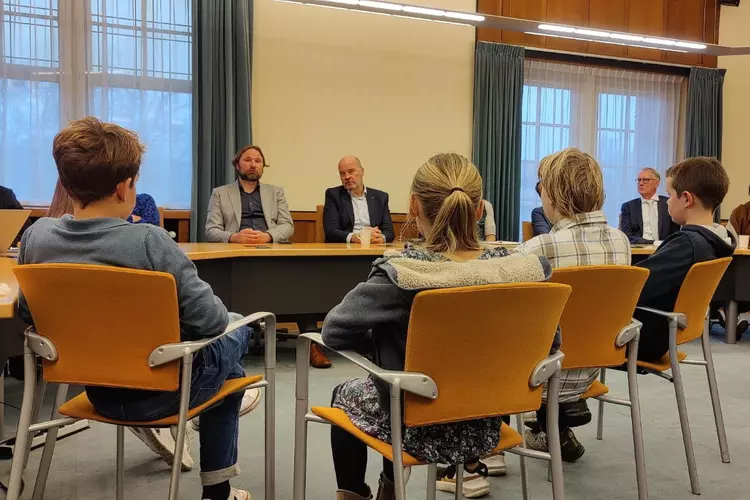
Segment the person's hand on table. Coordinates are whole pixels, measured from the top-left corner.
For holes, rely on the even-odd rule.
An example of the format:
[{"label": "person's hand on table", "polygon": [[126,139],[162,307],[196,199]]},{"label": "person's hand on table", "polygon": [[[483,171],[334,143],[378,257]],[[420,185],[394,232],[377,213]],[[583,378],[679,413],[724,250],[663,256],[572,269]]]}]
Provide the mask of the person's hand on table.
[{"label": "person's hand on table", "polygon": [[381,244],[385,243],[385,238],[381,230],[377,227],[373,227],[371,231],[372,231],[371,236],[371,243],[376,244]]},{"label": "person's hand on table", "polygon": [[262,244],[271,242],[271,237],[269,233],[264,232],[251,229],[244,229],[230,236],[230,243],[255,244]]}]

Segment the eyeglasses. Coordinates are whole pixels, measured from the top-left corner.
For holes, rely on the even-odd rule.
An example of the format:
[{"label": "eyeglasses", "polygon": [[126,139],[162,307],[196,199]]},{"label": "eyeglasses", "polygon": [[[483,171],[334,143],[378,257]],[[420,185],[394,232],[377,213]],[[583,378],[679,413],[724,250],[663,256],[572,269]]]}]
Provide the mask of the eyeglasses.
[{"label": "eyeglasses", "polygon": [[652,178],[639,178],[635,179],[637,183],[647,183],[652,181],[656,181],[658,179]]}]

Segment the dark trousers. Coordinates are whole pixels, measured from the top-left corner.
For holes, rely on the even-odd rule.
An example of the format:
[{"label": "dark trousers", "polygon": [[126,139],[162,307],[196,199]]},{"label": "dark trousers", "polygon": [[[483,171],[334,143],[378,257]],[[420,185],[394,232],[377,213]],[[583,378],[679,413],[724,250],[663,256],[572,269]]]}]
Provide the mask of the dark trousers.
[{"label": "dark trousers", "polygon": [[655,362],[661,359],[669,350],[669,327],[667,319],[649,314],[640,314],[637,310],[634,317],[643,323],[640,334],[638,357],[639,361]]},{"label": "dark trousers", "polygon": [[[588,412],[585,400],[581,400],[572,402],[559,404],[559,415],[558,420],[559,430],[561,434],[568,431],[571,427],[577,427],[588,424],[591,420],[591,414]],[[543,403],[539,410],[537,410],[537,424],[546,434],[547,430],[547,404]]]}]

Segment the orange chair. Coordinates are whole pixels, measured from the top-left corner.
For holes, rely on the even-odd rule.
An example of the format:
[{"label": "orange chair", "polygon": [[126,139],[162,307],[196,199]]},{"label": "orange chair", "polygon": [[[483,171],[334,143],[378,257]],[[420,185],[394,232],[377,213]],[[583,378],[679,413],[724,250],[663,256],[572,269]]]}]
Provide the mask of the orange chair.
[{"label": "orange chair", "polygon": [[528,241],[534,237],[534,232],[532,223],[528,221],[523,221],[522,224],[522,232],[523,242],[524,242]]},{"label": "orange chair", "polygon": [[[599,429],[600,433],[603,416],[603,406],[605,402],[630,407],[639,500],[648,499],[640,406],[638,391],[636,362],[640,323],[632,318],[641,291],[649,275],[649,270],[631,266],[606,265],[602,266],[586,266],[555,269],[550,281],[571,286],[572,292],[560,321],[563,342],[561,349],[565,354],[562,369],[567,370],[601,368],[601,382],[595,382],[589,390],[581,396],[582,399],[595,398],[599,400]],[[604,384],[606,367],[618,367],[626,362],[627,349],[629,399],[618,399],[606,396],[610,389]]]},{"label": "orange chair", "polygon": [[[325,347],[319,334],[302,334],[297,346],[294,500],[305,500],[307,436],[307,422],[316,422],[339,426],[394,462],[396,500],[405,499],[405,466],[428,465],[428,498],[435,499],[437,464],[427,464],[404,452],[401,439],[403,405],[403,426],[413,427],[502,415],[520,414],[540,408],[543,384],[548,380],[551,391],[548,425],[550,429],[550,454],[525,449],[523,436],[504,423],[501,428],[501,437],[495,451],[505,450],[521,455],[524,499],[528,497],[524,456],[546,460],[552,463],[553,496],[557,500],[564,498],[557,409],[558,373],[563,354],[548,355],[558,323],[570,291],[570,286],[548,283],[515,283],[425,291],[418,294],[413,303],[408,331],[404,372],[384,370],[351,351],[334,351],[391,386],[392,445],[362,433],[354,426],[342,410],[313,406],[308,413],[309,352],[311,341]],[[462,498],[462,475],[456,474],[456,499]],[[449,343],[434,340],[451,338]],[[462,471],[462,464],[456,464],[457,471]],[[523,425],[519,417],[517,426]]]},{"label": "orange chair", "polygon": [[[266,429],[266,500],[274,498],[275,317],[272,313],[256,313],[229,324],[223,335],[198,341],[181,342],[176,284],[173,276],[166,273],[100,266],[72,264],[40,264],[16,266],[14,272],[34,318],[35,326],[26,329],[24,354],[25,374],[23,400],[16,441],[16,450],[27,450],[30,434],[49,429],[33,498],[42,498],[51,461],[58,427],[83,419],[117,425],[117,454],[116,499],[121,500],[124,495],[124,427],[178,427],[169,492],[169,500],[178,499],[180,470],[187,422],[232,393],[255,387],[265,387]],[[265,378],[259,375],[228,380],[212,399],[194,408],[188,408],[194,354],[224,335],[240,327],[261,320],[266,322]],[[84,393],[66,402],[65,384],[72,384],[159,391],[180,391],[179,415],[147,422],[114,421],[98,414]],[[43,358],[43,381],[61,384],[55,406],[66,417],[32,425],[32,410],[35,406],[36,354]],[[13,458],[8,500],[18,500],[27,455],[21,452]],[[135,313],[125,304],[149,304]]]},{"label": "orange chair", "polygon": [[[693,264],[680,289],[673,313],[644,307],[638,308],[666,318],[669,323],[669,353],[656,363],[650,363],[638,361],[637,365],[672,382],[674,387],[687,461],[692,492],[696,495],[700,494],[700,489],[680,368],[680,364],[698,365],[706,367],[707,375],[717,432],[722,463],[730,463],[726,434],[710,345],[707,310],[724,273],[731,262],[731,257]],[[677,346],[694,340],[700,337],[702,343],[703,359],[697,360],[687,359],[687,354],[678,350]],[[671,369],[671,376],[664,372]]]}]

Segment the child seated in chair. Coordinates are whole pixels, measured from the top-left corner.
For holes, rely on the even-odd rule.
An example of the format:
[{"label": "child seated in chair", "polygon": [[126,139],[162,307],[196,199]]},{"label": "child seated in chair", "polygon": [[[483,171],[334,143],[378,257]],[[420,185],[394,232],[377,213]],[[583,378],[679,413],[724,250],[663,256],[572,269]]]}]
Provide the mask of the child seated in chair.
[{"label": "child seated in chair", "polygon": [[[371,354],[377,365],[390,370],[404,370],[406,342],[411,307],[417,293],[423,290],[505,282],[542,281],[549,277],[551,270],[545,257],[510,255],[504,248],[482,249],[478,240],[477,221],[482,215],[482,180],[475,166],[459,154],[440,154],[431,158],[417,171],[412,184],[409,210],[425,239],[423,244],[400,251],[391,251],[373,263],[369,278],[346,295],[342,302],[331,310],[323,324],[322,337],[328,346],[337,349],[352,349]],[[447,464],[466,463],[464,495],[473,498],[489,494],[489,482],[477,473],[483,469],[476,458],[492,451],[499,441],[501,417],[493,417],[463,422],[405,429],[403,436],[404,451],[426,462]],[[390,443],[389,387],[369,377],[346,381],[334,390],[332,405],[344,411],[359,430]],[[366,445],[335,425],[331,431],[331,442],[338,489],[337,500],[372,499],[370,487],[365,483],[367,456]],[[376,499],[387,500],[395,499],[393,463],[384,458]],[[451,469],[438,481],[437,489],[455,492],[455,470]]]},{"label": "child seated in chair", "polygon": [[[589,265],[631,265],[631,251],[628,237],[621,231],[609,225],[602,210],[605,197],[601,167],[593,157],[575,148],[568,148],[542,159],[538,170],[543,208],[553,226],[548,234],[539,235],[519,246],[516,251],[522,254],[542,255],[548,258],[553,268]],[[586,451],[577,438],[570,427],[586,424],[591,418],[585,400],[580,400],[580,395],[587,391],[598,377],[599,369],[562,370],[560,377],[560,413],[559,424],[562,459],[568,462],[576,462]],[[547,437],[543,427],[546,420],[546,404],[537,413],[537,424],[526,433],[527,447],[541,451],[548,451]]]},{"label": "child seated in chair", "polygon": [[[71,199],[73,212],[58,219],[42,218],[24,233],[18,259],[19,264],[62,263],[93,264],[165,272],[174,276],[177,286],[182,341],[220,335],[230,322],[242,318],[228,311],[219,298],[214,295],[210,286],[199,278],[195,266],[163,229],[150,225],[131,224],[126,221],[133,211],[136,198],[136,184],[145,149],[134,132],[90,117],[73,121],[54,138],[53,155],[58,169],[59,181]],[[249,493],[229,487],[229,480],[240,472],[237,464],[239,415],[256,401],[246,401],[242,392],[227,396],[221,403],[201,414],[200,444],[202,499],[217,500],[248,500]],[[244,376],[241,360],[247,349],[249,329],[242,327],[203,349],[194,358],[190,406],[195,407],[210,399],[221,387],[225,380]],[[179,412],[179,392],[161,392],[86,386],[87,396],[97,411],[107,418],[128,421],[148,421],[172,416]],[[147,445],[165,455],[162,442],[146,439],[153,433],[135,432]],[[34,321],[23,297],[19,295],[20,316],[30,324]],[[122,305],[137,308],[137,304]]]},{"label": "child seated in chair", "polygon": [[[637,265],[651,270],[639,299],[638,306],[647,307],[669,312],[673,311],[680,288],[691,267],[696,263],[731,256],[735,247],[735,236],[720,224],[714,222],[714,212],[722,202],[729,188],[729,179],[721,163],[716,158],[698,157],[685,160],[667,169],[668,208],[671,219],[681,226],[681,230],[672,234],[663,241],[653,255]],[[659,361],[669,350],[669,328],[666,318],[636,309],[634,317],[643,323],[639,344],[639,360],[650,362]]]}]

